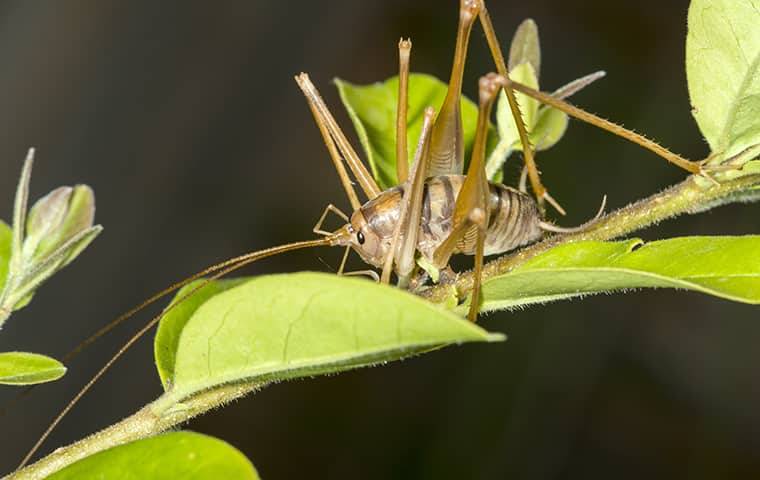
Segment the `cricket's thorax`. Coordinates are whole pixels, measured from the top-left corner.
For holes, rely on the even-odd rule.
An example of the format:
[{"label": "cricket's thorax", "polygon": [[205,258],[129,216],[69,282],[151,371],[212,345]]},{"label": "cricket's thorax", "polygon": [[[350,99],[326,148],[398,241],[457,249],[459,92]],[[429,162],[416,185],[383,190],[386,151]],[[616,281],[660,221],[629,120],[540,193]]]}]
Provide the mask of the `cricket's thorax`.
[{"label": "cricket's thorax", "polygon": [[[541,218],[533,198],[512,188],[500,184],[490,183],[489,222],[485,242],[485,254],[490,255],[502,253],[532,242],[543,236],[539,224]],[[452,219],[457,196],[465,179],[464,175],[442,175],[428,178],[425,184],[422,207],[422,218],[419,230],[417,248],[431,262],[436,249],[450,234],[452,227]],[[391,243],[395,227],[400,215],[403,187],[394,187],[383,192],[374,199],[363,205],[352,217],[351,224],[362,225],[368,242],[356,249],[364,260],[376,266],[381,266]],[[475,254],[475,236],[473,231],[463,237],[454,253]]]}]

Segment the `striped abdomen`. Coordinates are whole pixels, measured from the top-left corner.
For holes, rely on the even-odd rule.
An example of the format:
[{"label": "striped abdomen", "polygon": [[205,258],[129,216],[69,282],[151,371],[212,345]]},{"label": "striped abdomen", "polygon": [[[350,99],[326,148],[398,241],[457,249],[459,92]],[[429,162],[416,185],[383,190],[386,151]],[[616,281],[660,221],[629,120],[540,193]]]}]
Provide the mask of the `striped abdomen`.
[{"label": "striped abdomen", "polygon": [[[489,207],[490,217],[485,243],[485,255],[491,255],[505,252],[539,239],[542,235],[542,231],[539,227],[540,217],[534,200],[527,195],[505,185],[490,183]],[[417,249],[426,257],[431,260],[434,252],[450,233],[452,228],[452,219],[457,196],[465,179],[464,175],[443,175],[428,178],[425,185],[422,218],[419,230]],[[373,232],[378,237],[377,252],[367,252],[366,261],[371,257],[376,261],[382,259],[391,242],[394,228],[398,220],[403,191],[403,187],[396,187],[385,191],[376,198],[368,202],[359,210]],[[475,246],[475,235],[470,234],[464,237],[459,243],[455,253],[474,254]]]},{"label": "striped abdomen", "polygon": [[[500,184],[490,183],[489,220],[485,243],[485,255],[491,255],[505,252],[539,239],[543,232],[539,227],[540,215],[532,198],[512,188]],[[451,223],[456,200],[465,178],[461,175],[447,175],[428,178],[426,184],[426,189],[423,205],[423,216],[420,228],[420,238],[418,242],[418,248],[426,257],[431,258],[435,250],[449,234],[452,227]],[[459,242],[456,253],[475,254],[475,236],[473,231]]]}]

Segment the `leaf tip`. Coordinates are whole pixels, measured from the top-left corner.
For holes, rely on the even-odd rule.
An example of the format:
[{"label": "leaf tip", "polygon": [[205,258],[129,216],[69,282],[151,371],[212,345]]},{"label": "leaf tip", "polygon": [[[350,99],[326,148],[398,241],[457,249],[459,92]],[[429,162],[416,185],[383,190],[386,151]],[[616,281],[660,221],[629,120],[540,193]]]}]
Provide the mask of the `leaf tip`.
[{"label": "leaf tip", "polygon": [[494,333],[488,332],[484,340],[488,343],[494,343],[499,342],[506,341],[508,337],[505,334],[501,333]]}]

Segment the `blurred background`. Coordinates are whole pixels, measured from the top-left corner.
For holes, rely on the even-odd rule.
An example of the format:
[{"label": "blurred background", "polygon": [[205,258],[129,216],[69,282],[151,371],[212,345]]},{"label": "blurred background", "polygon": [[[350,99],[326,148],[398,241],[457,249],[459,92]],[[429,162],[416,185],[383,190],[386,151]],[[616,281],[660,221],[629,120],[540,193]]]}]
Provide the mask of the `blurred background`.
[{"label": "blurred background", "polygon": [[[29,307],[15,314],[0,334],[0,350],[36,351],[59,357],[93,331],[155,291],[214,262],[248,251],[311,237],[311,228],[325,204],[348,205],[311,115],[292,77],[307,70],[346,130],[352,130],[330,80],[337,76],[360,84],[381,80],[397,73],[396,43],[401,35],[413,38],[412,69],[448,79],[457,17],[457,0],[276,2],[218,1],[0,2],[0,207],[6,220],[11,216],[13,192],[27,147],[38,147],[31,198],[64,184],[87,183],[95,189],[102,235],[81,257],[42,288]],[[188,428],[224,438],[250,457],[264,478],[397,479],[756,478],[760,475],[759,309],[697,294],[662,290],[596,297],[486,316],[481,324],[509,335],[507,343],[455,347],[384,367],[276,385],[189,423]],[[541,84],[547,91],[600,68],[609,75],[573,99],[577,104],[647,134],[689,158],[700,159],[708,153],[689,111],[684,64],[687,0],[633,2],[542,0],[513,2],[490,1],[491,14],[505,47],[520,21],[532,16],[540,27],[543,56]],[[562,143],[539,157],[546,184],[570,213],[560,223],[573,226],[593,215],[604,192],[615,209],[681,180],[685,174],[646,151],[574,121]],[[45,444],[45,453],[121,419],[162,393],[152,361],[152,338],[145,338],[83,399]],[[71,363],[63,380],[39,388],[0,420],[0,471],[9,472],[59,410],[139,325],[150,317],[146,314],[117,330]],[[759,233],[758,205],[734,205],[677,219],[639,233],[645,240],[677,235]],[[304,270],[335,271],[342,252],[325,249],[293,253],[250,266],[248,274]],[[471,97],[479,75],[493,69],[480,27],[475,26],[464,82]],[[506,166],[508,183],[514,183],[520,166],[513,160]],[[3,386],[0,401],[8,401],[18,390]]]}]

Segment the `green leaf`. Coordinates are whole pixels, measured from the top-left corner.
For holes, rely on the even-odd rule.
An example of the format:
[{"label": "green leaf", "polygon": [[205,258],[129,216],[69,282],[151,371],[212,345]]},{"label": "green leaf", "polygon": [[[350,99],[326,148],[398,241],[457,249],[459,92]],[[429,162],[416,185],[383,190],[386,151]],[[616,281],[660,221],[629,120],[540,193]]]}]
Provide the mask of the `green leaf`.
[{"label": "green leaf", "polygon": [[171,385],[169,380],[173,377],[175,361],[175,356],[181,333],[187,322],[200,306],[212,297],[224,291],[243,283],[247,279],[228,279],[206,283],[208,280],[198,280],[187,285],[177,292],[174,299],[170,304],[171,308],[162,319],[157,330],[154,342],[154,356],[158,372],[165,389],[169,389]]},{"label": "green leaf", "polygon": [[536,150],[541,151],[546,150],[554,146],[563,136],[568,126],[569,120],[568,115],[559,110],[548,107],[539,107],[536,123],[530,136]]},{"label": "green leaf", "polygon": [[615,242],[586,241],[562,245],[534,258],[507,274],[490,279],[483,284],[483,310],[497,310],[597,293],[647,287],[652,288],[665,287],[698,291],[735,301],[754,304],[760,303],[760,236],[717,237],[686,237],[646,243],[638,239]]},{"label": "green leaf", "polygon": [[57,379],[65,375],[66,369],[61,363],[54,359],[40,354],[21,352],[6,352],[0,354],[0,384],[13,385],[28,385],[49,382]]},{"label": "green leaf", "polygon": [[0,220],[0,292],[2,292],[7,278],[9,262],[11,254],[12,234],[12,229],[7,224]]},{"label": "green leaf", "polygon": [[[27,223],[27,235],[24,245],[25,256],[32,263],[38,263],[57,251],[64,244],[84,231],[92,230],[95,211],[95,200],[93,190],[88,185],[78,185],[74,187],[60,187],[52,191],[47,195],[36,202],[29,212]],[[75,258],[86,245],[67,255],[66,264]]]},{"label": "green leaf", "polygon": [[[395,159],[396,131],[395,127],[398,92],[398,77],[395,76],[383,82],[366,85],[355,85],[339,79],[335,80],[341,98],[355,127],[374,177],[382,190],[397,185]],[[408,120],[407,133],[408,157],[411,162],[421,132],[424,109],[429,106],[439,109],[443,102],[448,88],[446,84],[429,75],[412,73],[409,78]],[[476,104],[463,96],[461,106],[466,156],[469,159],[474,137],[478,110]],[[496,143],[496,133],[492,126],[489,136],[489,144],[492,148]]]},{"label": "green leaf", "polygon": [[753,145],[760,143],[760,0],[692,0],[689,10],[686,49],[686,67],[689,89],[694,116],[713,153],[721,154],[718,159],[727,158]]},{"label": "green leaf", "polygon": [[102,230],[100,224],[79,232],[67,240],[56,250],[37,262],[27,266],[28,270],[24,271],[22,276],[15,285],[8,298],[15,300],[13,309],[17,310],[28,304],[36,289],[46,280],[69,263],[96,238]]},{"label": "green leaf", "polygon": [[502,340],[502,335],[492,334],[440,307],[398,289],[365,280],[318,273],[300,273],[257,277],[212,297],[200,305],[181,331],[175,355],[171,394],[180,399],[218,385],[241,381],[266,382],[335,372],[402,358],[453,343]]},{"label": "green leaf", "polygon": [[85,458],[49,476],[47,480],[95,480],[108,479],[131,480],[159,480],[163,479],[204,480],[228,479],[233,480],[256,480],[260,478],[250,461],[239,451],[224,441],[209,436],[187,431],[164,434],[114,447]]},{"label": "green leaf", "polygon": [[[506,95],[503,90],[500,94],[497,106],[496,118],[500,141],[505,142],[511,145],[513,149],[521,149],[518,133],[513,115]],[[514,92],[522,115],[523,121],[531,137],[533,133],[536,119],[536,115],[539,107],[538,101],[520,92]],[[522,63],[511,70],[510,75],[510,79],[535,89],[539,89],[538,76],[530,63]]]},{"label": "green leaf", "polygon": [[540,75],[541,55],[538,28],[534,20],[530,19],[525,19],[518,27],[513,37],[510,47],[509,59],[508,64],[510,71],[525,63],[529,63],[532,67],[537,79]]}]

